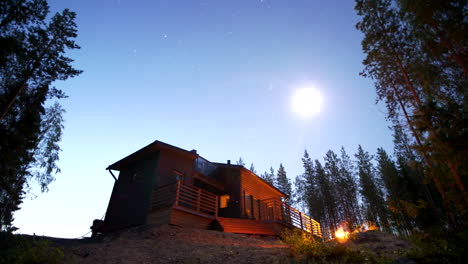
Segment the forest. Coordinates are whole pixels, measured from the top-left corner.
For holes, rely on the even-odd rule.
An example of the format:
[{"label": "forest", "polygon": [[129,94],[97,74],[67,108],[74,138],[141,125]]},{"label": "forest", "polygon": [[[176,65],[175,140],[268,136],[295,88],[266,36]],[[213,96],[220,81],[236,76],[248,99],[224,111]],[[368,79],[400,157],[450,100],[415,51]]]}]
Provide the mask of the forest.
[{"label": "forest", "polygon": [[467,96],[468,80],[468,24],[466,18],[466,1],[397,1],[383,0],[379,1],[357,0],[355,8],[361,19],[355,27],[364,34],[362,48],[366,56],[363,62],[364,68],[361,75],[374,81],[377,95],[377,101],[386,105],[388,119],[392,125],[394,148],[392,154],[380,147],[372,154],[360,146],[351,157],[343,147],[338,154],[331,150],[325,153],[322,162],[305,151],[302,160],[304,172],[292,182],[287,178],[282,164],[276,174],[273,168],[260,175],[267,180],[292,198],[289,202],[306,209],[310,215],[321,223],[324,230],[331,238],[337,228],[344,224],[349,230],[355,230],[364,225],[375,225],[382,230],[405,236],[418,231],[436,231],[440,234],[448,234],[465,229],[467,222],[468,197],[466,188],[468,147],[467,126],[468,104]]}]

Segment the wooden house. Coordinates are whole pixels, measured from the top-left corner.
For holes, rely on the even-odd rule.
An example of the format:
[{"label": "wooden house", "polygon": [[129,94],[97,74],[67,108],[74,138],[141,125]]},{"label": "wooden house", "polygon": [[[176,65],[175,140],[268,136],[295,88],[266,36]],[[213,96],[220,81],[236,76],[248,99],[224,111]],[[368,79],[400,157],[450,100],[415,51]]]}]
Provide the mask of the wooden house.
[{"label": "wooden house", "polygon": [[[198,155],[196,150],[188,151],[159,141],[156,141],[107,167],[114,178],[115,182],[104,221],[95,221],[92,228],[94,234],[108,232],[128,227],[146,224],[167,224],[204,229],[216,229],[226,232],[265,235],[279,235],[284,228],[298,228],[312,233],[321,237],[320,225],[308,216],[283,202],[285,194],[253,173],[242,166],[226,163],[213,163]],[[118,179],[112,171],[119,171]]]}]

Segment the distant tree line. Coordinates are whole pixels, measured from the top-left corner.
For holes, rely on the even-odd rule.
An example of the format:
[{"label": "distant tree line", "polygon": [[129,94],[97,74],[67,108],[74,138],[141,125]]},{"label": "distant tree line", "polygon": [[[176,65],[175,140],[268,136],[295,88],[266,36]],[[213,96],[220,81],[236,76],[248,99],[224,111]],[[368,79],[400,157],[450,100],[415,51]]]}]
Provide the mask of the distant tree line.
[{"label": "distant tree line", "polygon": [[378,148],[374,156],[359,145],[356,153],[351,157],[342,146],[338,154],[331,150],[326,152],[322,161],[310,157],[306,149],[302,158],[303,173],[295,177],[293,183],[287,176],[284,166],[280,164],[277,172],[272,167],[259,176],[289,196],[285,202],[302,210],[321,223],[324,234],[332,235],[340,226],[353,231],[366,225],[372,224],[383,230],[402,235],[408,235],[417,230],[426,230],[432,228],[444,228],[450,223],[443,205],[443,200],[439,195],[435,184],[429,180],[425,172],[424,163],[415,150],[408,145],[409,140],[408,136],[397,129],[393,133],[395,147],[393,156],[389,154],[382,148]]}]

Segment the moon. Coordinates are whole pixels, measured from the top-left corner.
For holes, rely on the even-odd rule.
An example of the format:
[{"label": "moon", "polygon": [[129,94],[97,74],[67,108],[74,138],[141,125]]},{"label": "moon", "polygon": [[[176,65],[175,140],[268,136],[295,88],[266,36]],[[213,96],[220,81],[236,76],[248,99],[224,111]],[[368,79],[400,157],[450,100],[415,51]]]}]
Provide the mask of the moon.
[{"label": "moon", "polygon": [[322,107],[323,99],[322,95],[318,89],[311,87],[306,87],[304,88],[300,88],[295,90],[291,101],[291,110],[300,117],[307,118],[311,117],[320,113]]}]

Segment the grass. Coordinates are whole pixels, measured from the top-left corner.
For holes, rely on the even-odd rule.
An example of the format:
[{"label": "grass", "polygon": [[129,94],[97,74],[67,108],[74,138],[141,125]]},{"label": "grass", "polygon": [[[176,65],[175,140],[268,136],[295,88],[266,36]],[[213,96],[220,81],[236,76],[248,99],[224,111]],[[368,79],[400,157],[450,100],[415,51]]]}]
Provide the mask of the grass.
[{"label": "grass", "polygon": [[[407,239],[412,246],[404,250],[394,252],[393,256],[389,257],[384,257],[373,250],[372,252],[357,240],[352,241],[355,234],[353,234],[348,238],[354,243],[347,243],[341,244],[335,240],[323,241],[319,238],[297,230],[288,230],[283,233],[282,238],[284,242],[290,246],[291,254],[294,258],[311,263],[394,263],[398,259],[407,263],[431,264],[440,263],[465,263],[464,260],[468,259],[468,230],[450,235],[449,239],[439,232],[430,231],[415,233]],[[380,247],[390,243],[390,241],[377,240],[372,242],[374,246]]]},{"label": "grass", "polygon": [[40,264],[45,263],[52,264],[61,263],[65,260],[65,255],[62,249],[51,245],[50,241],[34,237],[32,239],[7,233],[1,232],[0,235],[0,264],[11,264],[15,263],[24,264]]},{"label": "grass", "polygon": [[338,242],[334,240],[327,241],[323,241],[319,238],[299,230],[286,230],[282,235],[282,240],[290,246],[292,256],[301,261],[306,261],[312,263],[391,263],[391,260],[386,258],[377,256],[363,249],[358,249]]},{"label": "grass", "polygon": [[465,263],[464,260],[468,259],[468,254],[466,250],[468,247],[468,229],[452,235],[446,240],[440,232],[422,232],[416,233],[410,236],[409,239],[415,246],[411,249],[403,254],[406,258],[413,260],[418,263],[424,264],[441,263]]}]

